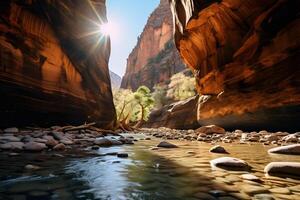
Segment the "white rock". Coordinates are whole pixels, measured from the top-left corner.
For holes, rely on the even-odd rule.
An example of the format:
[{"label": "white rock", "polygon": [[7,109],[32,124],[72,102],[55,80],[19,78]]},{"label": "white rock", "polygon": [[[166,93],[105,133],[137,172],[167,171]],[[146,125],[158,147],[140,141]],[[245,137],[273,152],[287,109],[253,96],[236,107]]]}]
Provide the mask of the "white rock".
[{"label": "white rock", "polygon": [[273,176],[284,177],[284,178],[288,177],[300,179],[300,162],[271,162],[264,168],[264,172],[268,174]]},{"label": "white rock", "polygon": [[210,163],[213,168],[216,167],[232,170],[249,170],[251,168],[248,164],[248,163],[242,160],[236,158],[230,157],[222,157],[210,161]]},{"label": "white rock", "polygon": [[300,144],[294,144],[292,145],[282,146],[273,148],[268,150],[269,153],[286,154],[295,155],[300,155]]}]

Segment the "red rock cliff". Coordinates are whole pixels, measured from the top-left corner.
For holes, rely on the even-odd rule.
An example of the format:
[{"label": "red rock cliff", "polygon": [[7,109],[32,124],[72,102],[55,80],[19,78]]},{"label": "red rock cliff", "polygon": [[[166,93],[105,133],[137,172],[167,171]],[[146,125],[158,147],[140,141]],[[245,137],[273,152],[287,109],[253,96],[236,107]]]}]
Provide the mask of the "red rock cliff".
[{"label": "red rock cliff", "polygon": [[185,63],[192,69],[197,80],[197,89],[200,94],[205,95],[199,98],[198,111],[198,121],[203,124],[212,123],[230,127],[245,126],[256,126],[266,128],[300,128],[299,124],[300,84],[299,80],[300,72],[299,62],[300,56],[299,52],[300,42],[300,22],[299,18],[300,8],[299,1],[287,0],[210,0],[206,1],[190,0],[170,0],[174,18],[175,34],[176,45]]},{"label": "red rock cliff", "polygon": [[69,0],[62,1],[58,0],[46,1],[29,0],[25,1],[0,1],[0,84],[1,102],[0,106],[1,126],[7,126],[11,124],[26,124],[33,123],[42,124],[65,123],[82,123],[86,121],[95,121],[102,127],[111,128],[115,119],[115,112],[113,104],[107,63],[109,58],[110,50],[110,43],[108,38],[104,38],[95,46],[101,35],[91,35],[87,33],[100,29],[94,22],[106,21],[106,15],[105,0],[77,0],[73,1]]},{"label": "red rock cliff", "polygon": [[172,75],[185,69],[185,66],[181,60],[173,42],[173,29],[172,16],[168,0],[161,0],[159,5],[150,16],[138,41],[135,47],[128,57],[127,62],[126,72],[122,80],[121,88],[126,88],[137,89],[141,85],[145,85],[151,88],[156,84],[168,80]]}]

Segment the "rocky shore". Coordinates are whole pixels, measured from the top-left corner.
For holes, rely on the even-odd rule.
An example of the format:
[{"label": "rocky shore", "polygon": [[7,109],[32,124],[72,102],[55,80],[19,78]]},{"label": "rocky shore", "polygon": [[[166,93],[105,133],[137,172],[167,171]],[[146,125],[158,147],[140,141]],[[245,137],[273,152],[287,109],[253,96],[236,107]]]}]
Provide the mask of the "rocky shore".
[{"label": "rocky shore", "polygon": [[[0,131],[0,150],[7,151],[17,152],[26,151],[30,152],[53,151],[65,151],[69,149],[83,149],[88,147],[92,149],[96,149],[102,146],[106,146],[106,147],[114,145],[133,144],[133,138],[126,138],[112,131],[108,130],[103,130],[92,126],[92,124],[86,124],[88,125],[76,126],[69,126],[63,127],[57,126],[53,126],[49,128],[29,128],[19,129],[15,127],[7,128]],[[13,153],[10,155],[17,155],[19,154]]]}]

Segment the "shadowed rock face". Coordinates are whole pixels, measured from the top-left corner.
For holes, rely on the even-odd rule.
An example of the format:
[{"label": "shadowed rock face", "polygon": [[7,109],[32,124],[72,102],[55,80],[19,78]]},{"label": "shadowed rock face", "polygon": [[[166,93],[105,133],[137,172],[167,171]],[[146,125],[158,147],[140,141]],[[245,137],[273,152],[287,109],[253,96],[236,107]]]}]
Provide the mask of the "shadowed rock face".
[{"label": "shadowed rock face", "polygon": [[198,107],[198,121],[202,124],[208,124],[212,123],[221,125],[225,127],[253,127],[275,129],[287,128],[292,129],[300,129],[300,124],[296,121],[299,117],[300,87],[299,79],[300,71],[299,65],[300,27],[299,12],[300,8],[299,1],[285,0],[224,0],[220,1],[176,0],[170,0],[174,19],[175,33],[175,42],[182,58],[188,66],[192,69],[197,80],[197,89],[199,94],[206,95],[205,98],[199,98]]},{"label": "shadowed rock face", "polygon": [[[107,64],[110,52],[110,42],[108,38],[103,38],[99,40],[100,34],[89,35],[89,33],[100,29],[94,22],[101,23],[100,20],[106,21],[106,15],[105,0],[97,0],[91,1],[85,0],[45,1],[33,0],[31,1],[0,1],[0,87],[1,101],[0,108],[1,126],[33,123],[42,124],[65,123],[82,123],[86,121],[96,121],[99,126],[109,128],[113,126],[115,119],[115,110],[113,105],[109,75]],[[99,41],[98,45],[94,45]]]}]

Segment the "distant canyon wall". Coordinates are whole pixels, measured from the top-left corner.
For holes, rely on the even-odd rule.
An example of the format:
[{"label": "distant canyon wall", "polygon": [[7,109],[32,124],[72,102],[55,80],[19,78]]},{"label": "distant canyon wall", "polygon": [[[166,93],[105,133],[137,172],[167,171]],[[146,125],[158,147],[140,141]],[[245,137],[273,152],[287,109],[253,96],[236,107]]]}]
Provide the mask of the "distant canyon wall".
[{"label": "distant canyon wall", "polygon": [[198,103],[197,119],[200,124],[217,124],[227,127],[263,128],[272,129],[299,129],[300,106],[300,61],[299,49],[300,45],[300,21],[299,17],[300,9],[300,2],[291,0],[210,0],[206,1],[190,0],[170,0],[174,21],[176,45],[184,62],[191,68],[197,81],[197,89],[200,96]]},{"label": "distant canyon wall", "polygon": [[71,123],[76,124],[94,120],[100,127],[111,128],[115,123],[115,111],[112,100],[111,88],[108,67],[108,61],[110,53],[110,42],[108,38],[103,38],[99,42],[100,34],[89,35],[89,33],[100,29],[94,22],[100,23],[100,20],[106,21],[106,13],[105,0],[63,0],[42,1],[36,0],[26,1],[0,1],[0,8],[0,91],[1,99],[0,110],[1,126],[39,124],[62,124]]},{"label": "distant canyon wall", "polygon": [[168,0],[161,0],[159,5],[150,16],[144,29],[138,40],[137,44],[129,56],[127,60],[126,72],[122,80],[121,88],[129,88],[135,90],[141,85],[145,85],[152,89],[156,84],[166,82],[174,74],[180,72],[186,68],[179,56],[178,52],[174,44],[173,35],[173,29],[172,14]]}]

